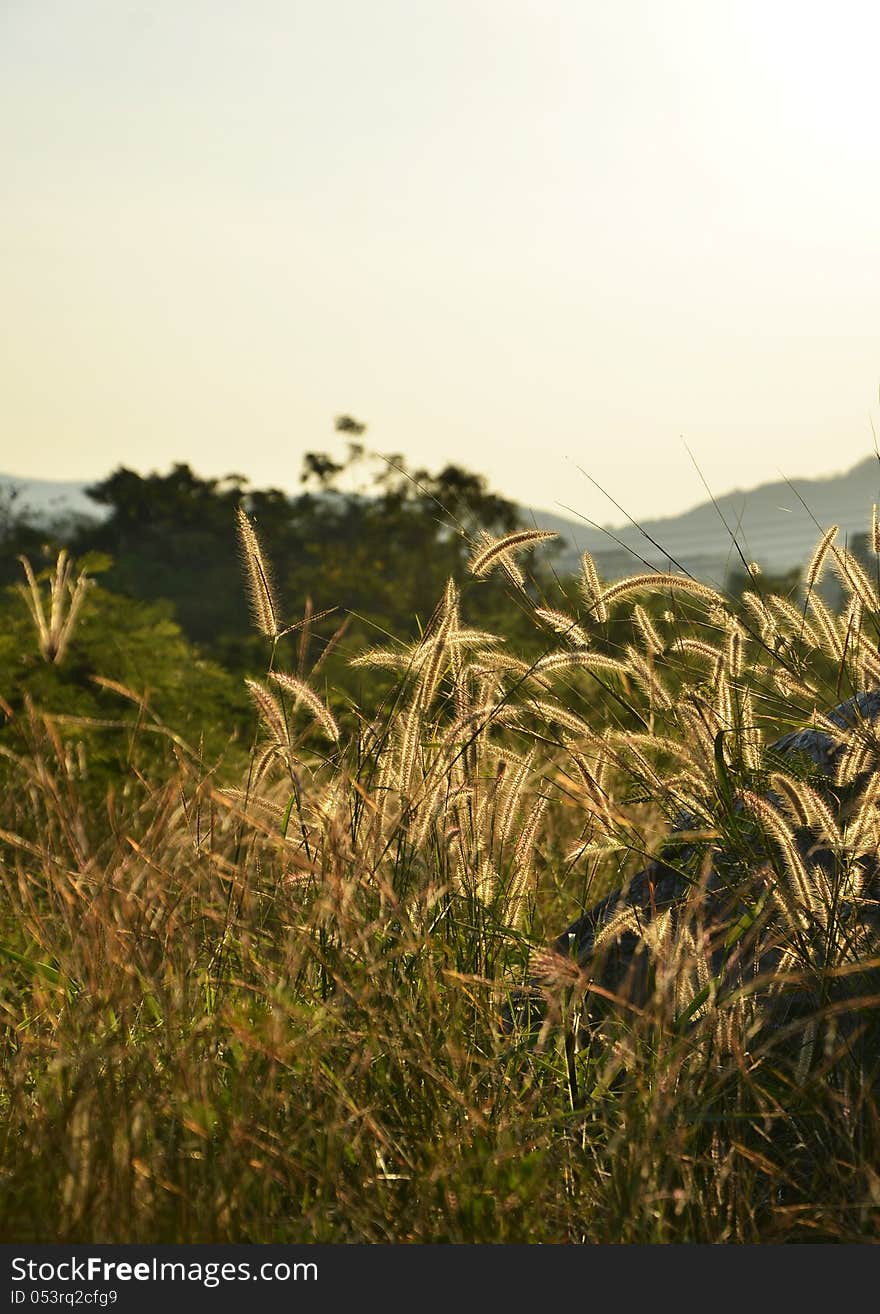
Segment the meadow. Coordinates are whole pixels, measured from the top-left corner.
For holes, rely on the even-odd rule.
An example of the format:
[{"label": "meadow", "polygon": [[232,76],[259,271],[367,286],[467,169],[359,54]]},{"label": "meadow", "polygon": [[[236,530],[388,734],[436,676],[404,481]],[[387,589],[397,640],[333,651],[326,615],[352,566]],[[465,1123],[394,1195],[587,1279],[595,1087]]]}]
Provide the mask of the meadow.
[{"label": "meadow", "polygon": [[[240,501],[223,522],[239,547],[262,670],[233,683],[159,611],[144,612],[90,580],[87,558],[22,565],[6,603],[0,810],[0,1213],[5,1240],[119,1242],[739,1243],[876,1241],[880,1232],[878,851],[880,792],[871,724],[849,733],[832,781],[768,751],[783,732],[822,720],[822,710],[880,682],[876,523],[863,559],[824,533],[792,594],[778,592],[746,563],[738,593],[672,574],[603,582],[586,553],[576,582],[530,572],[547,535],[514,526],[468,532],[467,584],[450,577],[417,632],[353,646],[334,621],[312,661],[321,613],[289,615],[256,521]],[[639,929],[642,994],[608,991],[590,965],[550,947],[570,920],[646,866],[683,810],[694,822],[679,861],[693,892],[689,913]],[[710,944],[699,919],[701,883],[723,852],[737,915]],[[718,954],[733,962],[756,925],[775,947],[773,975],[718,973]],[[176,690],[173,717],[116,660],[143,625],[152,686]],[[331,651],[359,681],[340,692],[327,681]],[[782,1026],[772,1020],[789,994],[800,1002]],[[245,735],[224,733],[225,715],[246,725]]]}]

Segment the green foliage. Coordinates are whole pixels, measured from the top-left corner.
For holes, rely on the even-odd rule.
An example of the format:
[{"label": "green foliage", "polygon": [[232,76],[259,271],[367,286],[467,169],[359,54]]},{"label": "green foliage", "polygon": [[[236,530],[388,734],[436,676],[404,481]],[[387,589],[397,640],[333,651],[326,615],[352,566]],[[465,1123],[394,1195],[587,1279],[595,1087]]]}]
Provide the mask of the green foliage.
[{"label": "green foliage", "polygon": [[362,492],[340,492],[340,481],[352,476],[367,461],[362,448],[352,443],[347,461],[338,464],[325,454],[310,453],[305,457],[303,481],[318,488],[291,500],[277,489],[246,490],[245,481],[235,474],[221,480],[199,478],[185,465],[176,465],[168,475],[141,476],[123,468],[89,490],[94,500],[110,509],[109,519],[82,532],[74,546],[78,553],[96,548],[110,553],[113,559],[107,586],[134,597],[171,599],[182,627],[192,639],[220,650],[242,639],[249,627],[232,532],[234,508],[244,503],[272,562],[280,595],[299,614],[309,596],[318,612],[327,609],[369,617],[369,625],[411,633],[416,615],[427,616],[447,577],[463,575],[469,535],[477,525],[492,530],[512,526],[515,508],[489,491],[481,478],[450,465],[435,476],[419,469],[410,475],[399,458],[390,458],[371,474]]},{"label": "green foliage", "polygon": [[172,602],[175,618],[191,640],[210,645],[225,632],[246,630],[247,611],[239,581],[232,529],[235,508],[242,499],[245,481],[234,475],[222,480],[198,478],[185,464],[178,464],[165,476],[154,474],[143,477],[124,467],[88,490],[91,497],[110,512],[105,520],[82,528],[71,546],[78,557],[94,549],[108,554],[113,561],[105,577],[109,590],[146,601],[162,599]]},{"label": "green foliage", "polygon": [[[340,626],[345,625],[344,643],[327,658],[323,673],[327,684],[349,698],[369,700],[383,689],[381,678],[365,685],[365,674],[351,672],[347,658],[386,635],[413,638],[425,626],[448,577],[464,585],[463,611],[484,626],[503,621],[507,632],[537,649],[534,625],[497,582],[477,591],[468,583],[466,564],[477,531],[502,532],[516,524],[516,507],[492,492],[482,477],[450,464],[437,473],[408,469],[401,456],[373,457],[354,441],[340,462],[325,453],[307,453],[303,465],[303,493],[292,499],[277,489],[250,489],[240,475],[204,480],[182,463],[168,473],[143,476],[122,467],[88,491],[110,513],[101,523],[82,523],[66,536],[55,534],[44,544],[37,531],[21,524],[8,540],[9,553],[44,549],[41,558],[47,564],[64,541],[81,561],[93,552],[104,555],[104,584],[112,592],[143,601],[171,603],[174,618],[188,638],[227,669],[257,675],[266,665],[266,646],[251,629],[234,532],[234,509],[243,504],[270,559],[286,626],[295,625],[307,612],[324,617],[310,625],[304,641],[298,632],[285,646],[302,671],[312,668]],[[353,421],[339,425],[340,431],[359,434],[364,427]]]},{"label": "green foliage", "polygon": [[[91,582],[62,661],[47,661],[40,650],[33,620],[19,587],[8,587],[0,596],[0,693],[6,708],[6,726],[0,733],[0,744],[15,749],[30,706],[50,716],[89,780],[92,794],[99,799],[121,771],[125,775],[133,764],[153,775],[164,776],[176,769],[173,748],[192,752],[208,763],[230,752],[230,737],[245,733],[250,721],[249,704],[239,681],[199,654],[182,633],[168,602],[138,603]],[[37,579],[41,588],[49,584],[47,570]]]}]

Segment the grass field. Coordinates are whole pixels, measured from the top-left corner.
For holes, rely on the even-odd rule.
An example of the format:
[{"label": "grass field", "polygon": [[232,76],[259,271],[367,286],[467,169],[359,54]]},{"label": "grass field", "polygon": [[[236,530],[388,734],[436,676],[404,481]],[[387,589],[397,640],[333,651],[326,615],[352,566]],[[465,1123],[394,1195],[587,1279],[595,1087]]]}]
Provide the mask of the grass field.
[{"label": "grass field", "polygon": [[[646,576],[605,586],[584,557],[578,613],[558,611],[531,589],[522,564],[536,530],[474,545],[474,578],[500,571],[547,641],[543,657],[524,662],[497,636],[464,626],[451,583],[419,642],[370,650],[357,661],[394,672],[396,692],[376,706],[332,711],[315,682],[287,673],[278,661],[283,623],[258,538],[240,517],[255,623],[267,641],[266,675],[249,683],[257,731],[240,779],[146,717],[133,690],[116,690],[131,724],[130,764],[97,806],[89,784],[88,737],[41,705],[11,715],[2,750],[0,984],[0,1215],[6,1240],[120,1242],[698,1242],[869,1241],[880,1236],[877,856],[880,791],[870,725],[851,733],[832,782],[766,753],[776,736],[880,679],[877,594],[868,569],[826,534],[805,569],[802,602],[767,595],[758,574],[738,601],[678,576]],[[700,823],[687,860],[695,889],[719,852],[754,855],[731,864],[740,920],[725,928],[722,951],[733,959],[757,919],[776,947],[774,978],[721,979],[696,915],[658,922],[642,937],[648,984],[640,996],[608,998],[588,965],[545,950],[571,918],[645,865],[682,809]],[[52,581],[29,583],[36,642],[52,662],[75,640],[79,584],[62,566]],[[149,732],[167,742],[167,769],[150,776],[137,767],[136,739]],[[782,1027],[771,1022],[788,989],[811,1002]],[[833,611],[818,589],[832,567],[845,594]],[[533,995],[531,1020],[523,1020],[525,984]]]}]

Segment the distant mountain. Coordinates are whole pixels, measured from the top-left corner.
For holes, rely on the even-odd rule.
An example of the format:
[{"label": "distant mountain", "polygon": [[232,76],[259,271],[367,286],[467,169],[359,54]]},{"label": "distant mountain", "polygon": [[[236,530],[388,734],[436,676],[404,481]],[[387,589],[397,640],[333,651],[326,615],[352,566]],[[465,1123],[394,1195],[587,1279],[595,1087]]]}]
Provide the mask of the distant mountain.
[{"label": "distant mountain", "polygon": [[84,515],[96,519],[103,519],[108,510],[93,501],[85,493],[86,483],[19,478],[0,474],[0,496],[7,496],[12,490],[16,491],[14,506],[16,513],[38,524],[46,524],[57,519]]},{"label": "distant mountain", "polygon": [[[564,570],[576,568],[580,552],[590,550],[604,579],[613,579],[648,567],[661,570],[681,568],[704,580],[723,583],[729,569],[741,564],[734,540],[747,561],[757,561],[766,571],[783,572],[806,562],[823,530],[834,524],[840,525],[840,542],[866,531],[870,524],[872,503],[880,503],[880,461],[873,454],[843,474],[822,478],[772,482],[747,490],[737,490],[701,504],[679,515],[605,530],[547,510],[522,508],[524,522],[558,532],[564,544],[559,566]],[[39,524],[72,514],[103,518],[107,511],[87,497],[84,483],[23,479],[0,475],[0,496],[13,486],[19,490],[15,505]]]},{"label": "distant mountain", "polygon": [[613,579],[648,567],[661,570],[682,568],[701,579],[722,583],[730,568],[742,565],[735,543],[747,562],[757,561],[764,570],[780,573],[806,563],[822,531],[835,524],[840,527],[839,543],[870,528],[872,504],[880,503],[880,461],[873,454],[844,474],[816,479],[795,479],[764,484],[752,490],[735,490],[677,516],[606,530],[538,509],[528,513],[539,527],[557,531],[567,542],[563,565],[573,564],[576,554],[588,549],[594,556],[601,576]]}]

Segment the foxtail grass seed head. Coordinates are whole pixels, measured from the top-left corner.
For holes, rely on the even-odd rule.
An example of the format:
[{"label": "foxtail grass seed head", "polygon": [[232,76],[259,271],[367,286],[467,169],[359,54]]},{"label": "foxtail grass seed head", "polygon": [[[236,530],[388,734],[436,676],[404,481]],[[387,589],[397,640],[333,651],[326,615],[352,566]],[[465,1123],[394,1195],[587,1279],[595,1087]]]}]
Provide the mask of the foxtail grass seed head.
[{"label": "foxtail grass seed head", "polygon": [[532,669],[536,675],[543,675],[551,671],[570,670],[580,667],[586,669],[619,669],[619,665],[611,668],[607,664],[607,660],[617,661],[617,659],[605,659],[605,655],[581,650],[552,653],[539,659],[534,665]]},{"label": "foxtail grass seed head", "polygon": [[585,720],[558,704],[542,699],[530,699],[527,706],[549,724],[557,724],[576,736],[590,737],[592,733],[591,728]]},{"label": "foxtail grass seed head", "polygon": [[256,532],[242,506],[236,507],[236,524],[244,562],[253,622],[258,631],[272,639],[277,639],[282,631],[277,602],[269,565]]},{"label": "foxtail grass seed head", "polygon": [[780,637],[793,637],[814,648],[820,648],[820,641],[817,633],[806,619],[805,611],[795,606],[787,599],[774,594],[767,601],[777,623],[777,631]]},{"label": "foxtail grass seed head", "polygon": [[840,631],[839,620],[815,590],[808,594],[808,607],[817,625],[823,641],[822,650],[837,665],[843,661],[844,641]]},{"label": "foxtail grass seed head", "polygon": [[647,657],[632,645],[627,645],[626,652],[630,671],[637,684],[641,686],[652,705],[660,709],[668,710],[675,706],[672,697],[655,669],[652,654]]},{"label": "foxtail grass seed head", "polygon": [[743,790],[740,794],[743,807],[756,818],[766,833],[774,839],[782,855],[791,886],[789,890],[795,901],[784,899],[786,911],[795,914],[798,930],[804,926],[806,914],[815,906],[815,892],[811,887],[811,882],[791,828],[778,810],[771,802],[749,790]]},{"label": "foxtail grass seed head", "polygon": [[592,769],[574,741],[564,737],[563,741],[568,753],[577,771],[580,782],[584,791],[601,816],[607,819],[610,817],[610,799],[602,784],[603,769],[605,758],[601,759],[599,767],[595,770]]},{"label": "foxtail grass seed head", "polygon": [[423,722],[423,710],[419,701],[415,700],[404,714],[400,731],[400,752],[398,786],[402,795],[407,797],[411,789],[416,763],[420,756]]},{"label": "foxtail grass seed head", "polygon": [[502,559],[511,558],[514,553],[549,539],[559,537],[554,532],[542,530],[521,530],[478,544],[469,564],[470,572],[477,577],[484,577],[499,563],[504,564]]},{"label": "foxtail grass seed head", "polygon": [[516,867],[507,889],[505,899],[505,915],[509,927],[516,928],[524,923],[528,906],[530,893],[536,883],[536,874],[534,866],[529,861]]},{"label": "foxtail grass seed head", "polygon": [[880,602],[873,584],[860,562],[848,548],[832,548],[832,560],[840,581],[853,597],[857,597],[868,610],[873,611],[880,610]]},{"label": "foxtail grass seed head", "polygon": [[807,566],[804,578],[805,591],[809,594],[821,579],[827,555],[839,530],[839,526],[833,525],[823,534]]},{"label": "foxtail grass seed head", "polygon": [[315,723],[327,737],[334,741],[340,740],[340,729],[332,714],[326,705],[307,683],[287,673],[275,671],[269,677],[286,692],[292,694],[297,704],[303,705],[311,714]]},{"label": "foxtail grass seed head", "polygon": [[563,989],[586,988],[589,978],[582,968],[567,954],[563,954],[554,949],[543,949],[534,951],[530,961],[530,972],[538,980],[547,987],[554,989]]},{"label": "foxtail grass seed head", "polygon": [[405,671],[413,667],[413,654],[408,650],[395,652],[390,649],[368,649],[350,660],[349,664],[353,667],[371,667]]},{"label": "foxtail grass seed head", "polygon": [[526,868],[532,865],[534,855],[533,851],[537,842],[537,837],[548,807],[548,799],[544,797],[539,797],[532,807],[524,823],[516,844],[514,855],[514,860],[517,867]]},{"label": "foxtail grass seed head", "polygon": [[263,722],[275,741],[280,745],[289,746],[289,735],[283,709],[276,699],[264,685],[255,679],[245,678],[245,684],[250,695],[257,707]]},{"label": "foxtail grass seed head", "polygon": [[802,699],[811,706],[818,697],[818,691],[781,667],[772,673],[772,681],[774,686],[783,697],[789,699]]},{"label": "foxtail grass seed head", "polygon": [[725,617],[727,613],[726,601],[723,596],[709,586],[686,576],[663,573],[650,573],[630,577],[622,580],[606,589],[599,599],[604,606],[632,593],[649,589],[659,592],[679,592],[688,594],[704,602],[718,607]]},{"label": "foxtail grass seed head", "polygon": [[458,588],[453,579],[449,578],[445,587],[443,603],[444,614],[449,618],[451,631],[457,630],[460,624],[459,607],[460,596]]},{"label": "foxtail grass seed head", "polygon": [[500,805],[498,809],[498,829],[500,838],[504,843],[509,839],[531,769],[534,753],[530,752],[514,769],[506,772],[503,778],[503,785],[500,791]]},{"label": "foxtail grass seed head", "polygon": [[573,618],[565,613],[550,609],[536,607],[533,614],[559,634],[575,645],[585,647],[589,645],[589,637]]},{"label": "foxtail grass seed head", "polygon": [[851,783],[876,763],[877,755],[877,745],[864,738],[854,735],[839,757],[834,782],[841,787]]},{"label": "foxtail grass seed head", "polygon": [[675,640],[671,646],[671,651],[676,653],[691,654],[703,658],[713,664],[724,656],[719,649],[704,641],[693,638],[680,638]]},{"label": "foxtail grass seed head", "polygon": [[83,571],[72,584],[73,564],[66,549],[62,549],[58,555],[49,593],[49,618],[47,622],[41,589],[35,577],[29,559],[23,555],[18,558],[25,572],[28,587],[18,586],[25,599],[37,632],[38,647],[42,657],[48,663],[59,665],[63,659],[87,591],[93,583]]},{"label": "foxtail grass seed head", "polygon": [[633,610],[633,618],[642,640],[646,652],[652,656],[658,655],[664,651],[665,645],[658,632],[651,617],[641,604],[637,604]]},{"label": "foxtail grass seed head", "polygon": [[581,569],[579,583],[580,591],[595,620],[599,622],[607,622],[607,610],[602,600],[602,587],[593,556],[586,550],[581,556]]},{"label": "foxtail grass seed head", "polygon": [[729,625],[727,639],[727,667],[732,678],[736,680],[741,677],[743,669],[743,642],[745,637],[744,632],[736,620],[732,618]]}]

